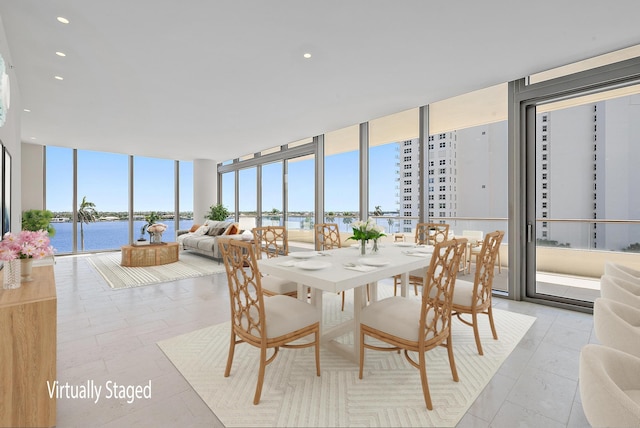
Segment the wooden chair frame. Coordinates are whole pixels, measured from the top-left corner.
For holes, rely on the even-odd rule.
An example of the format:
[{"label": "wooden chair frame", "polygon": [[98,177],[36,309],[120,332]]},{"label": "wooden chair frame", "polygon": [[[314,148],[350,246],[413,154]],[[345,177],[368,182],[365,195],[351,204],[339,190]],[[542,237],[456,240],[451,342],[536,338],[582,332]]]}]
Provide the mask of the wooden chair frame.
[{"label": "wooden chair frame", "polygon": [[[316,374],[320,377],[320,360],[319,356],[320,342],[320,328],[318,322],[281,336],[269,339],[266,334],[268,321],[265,315],[263,294],[261,288],[261,275],[258,268],[253,243],[236,240],[228,240],[220,245],[227,275],[231,308],[231,331],[230,344],[227,363],[224,375],[227,378],[230,374],[236,345],[244,342],[261,349],[257,384],[253,403],[258,404],[260,400],[265,372],[265,367],[273,361],[277,354],[280,347],[287,348],[302,348],[315,346]],[[306,343],[292,344],[289,343],[312,334],[316,337],[314,341]],[[267,351],[270,347],[274,349],[273,355],[267,358]]]},{"label": "wooden chair frame", "polygon": [[269,258],[288,255],[289,251],[288,236],[286,228],[283,226],[265,226],[261,227],[256,227],[252,229],[257,252],[258,260],[265,254]]},{"label": "wooden chair frame", "polygon": [[[449,224],[437,223],[418,223],[416,227],[414,242],[418,245],[434,245],[439,242],[445,242],[448,238]],[[409,275],[409,285],[414,285],[414,290],[416,297],[418,294],[418,286],[422,285],[424,278],[421,276]],[[400,285],[401,279],[401,275],[396,275],[394,278],[394,296],[397,295],[397,286]],[[434,230],[433,234],[429,233]]]},{"label": "wooden chair frame", "polygon": [[342,244],[338,224],[334,223],[319,223],[314,225],[315,235],[315,247],[316,251],[323,251],[342,247]]},{"label": "wooden chair frame", "polygon": [[[494,275],[494,269],[501,242],[505,233],[504,231],[496,231],[487,234],[482,244],[477,260],[480,260],[480,265],[477,266],[474,280],[472,300],[471,306],[465,306],[453,303],[453,313],[461,322],[472,327],[474,331],[474,335],[479,355],[483,355],[483,351],[479,335],[477,318],[479,313],[488,315],[491,328],[494,340],[498,339],[494,323],[492,311],[492,287]],[[471,315],[471,321],[463,318],[463,314]]]},{"label": "wooden chair frame", "polygon": [[[397,351],[404,350],[405,357],[409,363],[420,371],[421,381],[426,408],[432,411],[433,407],[428,385],[425,353],[438,346],[446,347],[453,379],[456,383],[459,380],[454,358],[451,334],[451,321],[453,292],[460,259],[464,254],[468,240],[463,238],[437,243],[426,275],[423,283],[424,287],[419,325],[419,341],[409,341],[380,330],[361,324],[360,342],[361,350],[360,355],[359,378],[362,379],[363,373],[365,349],[384,351]],[[370,336],[392,346],[384,347],[365,343],[365,336]],[[409,355],[409,351],[419,353],[417,362]],[[427,298],[432,292],[436,299]]]}]

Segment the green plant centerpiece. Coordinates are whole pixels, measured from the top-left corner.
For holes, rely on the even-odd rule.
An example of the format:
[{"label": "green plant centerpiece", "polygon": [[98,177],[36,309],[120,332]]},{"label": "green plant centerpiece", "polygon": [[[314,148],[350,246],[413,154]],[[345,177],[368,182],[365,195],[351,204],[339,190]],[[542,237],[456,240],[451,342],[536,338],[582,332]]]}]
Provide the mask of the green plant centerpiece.
[{"label": "green plant centerpiece", "polygon": [[22,230],[35,231],[44,230],[48,232],[49,237],[53,237],[55,234],[55,228],[50,224],[53,217],[53,212],[46,210],[41,210],[33,209],[24,211],[22,215],[22,222],[21,224]]},{"label": "green plant centerpiece", "polygon": [[377,242],[381,237],[386,236],[382,227],[378,225],[370,218],[365,221],[357,221],[351,224],[353,235],[347,239],[360,241],[361,247],[361,255],[365,255],[365,247],[368,240],[372,240],[375,242],[372,250],[374,253],[378,251],[378,247]]},{"label": "green plant centerpiece", "polygon": [[227,208],[225,208],[222,204],[218,203],[210,206],[210,211],[206,214],[204,218],[207,219],[217,221],[225,221],[229,217],[230,213]]},{"label": "green plant centerpiece", "polygon": [[147,233],[148,228],[154,224],[156,224],[161,217],[160,216],[157,212],[153,211],[144,217],[146,222],[141,228],[141,237],[137,240],[139,241],[143,241],[147,240],[144,238],[146,231]]}]

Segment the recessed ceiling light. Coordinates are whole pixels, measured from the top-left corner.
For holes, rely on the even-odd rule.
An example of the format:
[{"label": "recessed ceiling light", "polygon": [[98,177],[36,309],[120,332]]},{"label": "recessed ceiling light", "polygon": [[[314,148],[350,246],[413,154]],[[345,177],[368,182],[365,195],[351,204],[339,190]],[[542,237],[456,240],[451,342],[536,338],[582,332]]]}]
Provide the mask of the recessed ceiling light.
[{"label": "recessed ceiling light", "polygon": [[59,76],[54,76],[55,79],[60,80],[64,80],[63,77]]},{"label": "recessed ceiling light", "polygon": [[64,57],[66,56],[66,54],[62,52],[57,51],[56,54],[57,56]]},{"label": "recessed ceiling light", "polygon": [[309,53],[304,53],[303,57],[307,59],[311,58],[311,54]]},{"label": "recessed ceiling light", "polygon": [[70,21],[67,19],[63,17],[57,17],[57,20],[61,23],[65,24],[69,24]]},{"label": "recessed ceiling light", "polygon": [[36,140],[36,137],[30,137],[31,140]]},{"label": "recessed ceiling light", "polygon": [[30,109],[26,109],[26,108],[22,111],[27,112],[31,112],[31,110]]}]

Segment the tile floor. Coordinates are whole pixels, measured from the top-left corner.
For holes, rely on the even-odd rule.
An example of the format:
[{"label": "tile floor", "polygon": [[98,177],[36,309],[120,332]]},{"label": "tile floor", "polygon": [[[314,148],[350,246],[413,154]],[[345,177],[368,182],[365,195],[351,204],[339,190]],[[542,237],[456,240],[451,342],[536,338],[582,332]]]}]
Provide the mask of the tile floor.
[{"label": "tile floor", "polygon": [[[103,390],[101,400],[60,398],[57,405],[57,427],[91,426],[95,427],[150,426],[216,427],[222,425],[156,345],[157,341],[227,320],[229,316],[229,306],[226,277],[222,274],[124,290],[111,290],[84,257],[56,257],[55,271],[58,297],[58,379],[62,384],[83,385],[92,380],[97,385],[105,385],[109,381],[122,385],[152,385],[152,397],[148,399],[107,398]],[[595,341],[591,315],[522,302],[516,302],[495,298],[495,307],[537,316],[536,322],[460,422],[460,427],[577,427],[588,426],[581,407],[578,388],[578,360],[581,346]]]}]

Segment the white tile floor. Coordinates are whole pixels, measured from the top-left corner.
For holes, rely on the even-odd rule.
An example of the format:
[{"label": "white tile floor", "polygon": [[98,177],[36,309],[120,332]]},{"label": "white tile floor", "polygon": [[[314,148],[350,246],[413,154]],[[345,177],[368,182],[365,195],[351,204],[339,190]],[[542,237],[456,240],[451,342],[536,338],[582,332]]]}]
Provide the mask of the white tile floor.
[{"label": "white tile floor", "polygon": [[[152,426],[216,427],[222,425],[156,345],[157,341],[228,320],[229,306],[226,277],[222,274],[124,290],[111,290],[84,257],[57,257],[55,268],[58,298],[58,381],[72,385],[86,384],[91,379],[99,386],[111,381],[124,385],[152,385],[152,398],[127,403],[127,399],[107,399],[103,397],[96,403],[89,399],[59,399],[57,406],[57,427],[91,426],[95,427]],[[495,307],[536,316],[536,322],[460,422],[460,427],[577,427],[588,426],[582,410],[578,389],[578,360],[580,348],[590,342],[595,342],[591,315],[547,307],[524,302],[494,299]]]}]

